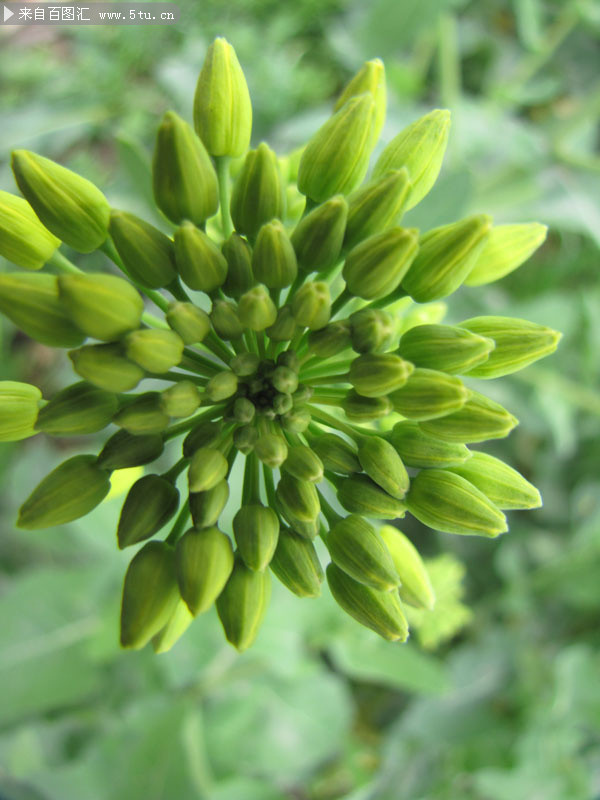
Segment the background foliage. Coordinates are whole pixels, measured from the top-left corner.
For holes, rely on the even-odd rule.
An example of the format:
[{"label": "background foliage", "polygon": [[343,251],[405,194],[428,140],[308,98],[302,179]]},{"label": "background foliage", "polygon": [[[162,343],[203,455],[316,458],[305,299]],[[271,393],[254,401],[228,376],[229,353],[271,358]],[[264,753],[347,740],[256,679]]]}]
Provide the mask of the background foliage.
[{"label": "background foliage", "polygon": [[[558,328],[566,334],[555,357],[503,382],[494,396],[520,418],[521,426],[492,452],[507,459],[543,490],[544,509],[511,515],[511,532],[494,542],[430,533],[414,521],[403,528],[429,557],[439,599],[437,611],[420,621],[419,634],[408,646],[392,646],[361,630],[328,599],[300,602],[278,587],[258,643],[242,657],[223,643],[214,614],[203,616],[170,654],[120,653],[117,646],[118,593],[127,556],[114,550],[113,534],[120,502],[111,499],[82,521],[43,533],[16,532],[13,525],[20,499],[65,454],[88,449],[87,441],[36,439],[0,449],[0,797],[4,800],[337,800],[590,800],[600,796],[600,724],[598,607],[600,599],[600,394],[597,353],[600,347],[599,239],[600,13],[595,0],[443,0],[297,0],[292,4],[269,0],[181,0],[183,22],[171,28],[0,29],[0,188],[13,189],[6,153],[16,146],[39,150],[98,181],[114,205],[149,215],[149,154],[158,115],[171,106],[189,118],[195,81],[208,42],[218,33],[233,41],[246,72],[255,108],[255,143],[264,137],[283,151],[302,142],[329,112],[331,98],[366,57],[385,58],[391,105],[383,140],[430,107],[450,107],[454,117],[450,149],[436,190],[406,218],[408,224],[429,228],[478,210],[492,213],[498,222],[539,220],[552,226],[548,241],[526,267],[494,286],[462,290],[450,301],[449,322],[484,312],[521,316]],[[49,395],[69,379],[64,357],[26,339],[6,324],[1,333],[2,378],[36,382]]]}]

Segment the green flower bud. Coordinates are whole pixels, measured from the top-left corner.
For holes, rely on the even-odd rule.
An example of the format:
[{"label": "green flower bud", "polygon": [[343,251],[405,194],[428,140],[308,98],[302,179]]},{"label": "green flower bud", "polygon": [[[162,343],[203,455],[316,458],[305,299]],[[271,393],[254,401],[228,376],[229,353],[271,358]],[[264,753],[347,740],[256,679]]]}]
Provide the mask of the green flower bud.
[{"label": "green flower bud", "polygon": [[100,468],[110,471],[140,466],[153,462],[161,455],[164,449],[164,442],[161,434],[134,435],[125,430],[119,430],[107,440],[97,459],[97,464]]},{"label": "green flower bud", "polygon": [[341,505],[349,512],[375,518],[392,519],[403,517],[406,510],[405,504],[398,499],[391,496],[366,475],[358,474],[339,480],[337,496]]},{"label": "green flower bud", "polygon": [[468,443],[506,437],[519,421],[499,404],[472,390],[469,398],[460,410],[446,416],[420,423],[423,432],[448,442]]},{"label": "green flower bud", "polygon": [[295,445],[289,448],[287,459],[282,465],[282,470],[298,480],[319,483],[323,478],[323,463],[316,453],[309,447],[302,445]]},{"label": "green flower bud", "polygon": [[184,344],[176,332],[159,329],[141,329],[130,333],[124,338],[124,347],[127,358],[149,372],[160,374],[166,372],[181,362]]},{"label": "green flower bud", "polygon": [[176,224],[180,224],[187,220],[199,226],[216,213],[219,203],[217,177],[205,147],[189,125],[176,112],[168,111],[163,117],[157,132],[153,161],[153,182],[154,198],[157,205],[169,220]]},{"label": "green flower bud", "polygon": [[118,401],[116,395],[94,386],[86,382],[79,382],[62,390],[51,399],[49,403],[40,410],[35,426],[36,430],[55,436],[80,435],[96,432],[106,427],[111,421],[118,408]]},{"label": "green flower bud", "polygon": [[4,191],[0,191],[0,255],[24,269],[40,270],[60,245],[60,241],[42,225],[40,221],[29,204],[22,198]]},{"label": "green flower bud", "polygon": [[270,562],[276,547],[279,534],[279,519],[274,510],[257,503],[242,506],[235,515],[233,521],[233,528],[239,554],[250,569],[255,570],[264,570]]},{"label": "green flower bud", "polygon": [[271,289],[280,289],[290,285],[297,276],[297,263],[295,251],[282,223],[275,219],[260,227],[252,255],[252,270],[256,280]]},{"label": "green flower bud", "polygon": [[174,611],[166,624],[152,639],[152,646],[155,654],[161,654],[169,651],[187,630],[193,621],[193,617],[183,600],[179,600]]},{"label": "green flower bud", "polygon": [[322,462],[325,469],[340,474],[349,475],[356,472],[360,472],[361,468],[357,455],[357,450],[355,446],[336,434],[325,433],[318,436],[311,440],[311,446],[313,450]]},{"label": "green flower bud", "polygon": [[279,353],[276,360],[277,365],[288,368],[297,374],[300,369],[300,362],[296,353],[290,349]]},{"label": "green flower bud", "polygon": [[275,218],[283,219],[285,204],[282,179],[276,155],[263,141],[256,150],[250,150],[247,154],[241,171],[236,180],[231,199],[231,215],[236,231],[254,239],[262,225]]},{"label": "green flower bud", "polygon": [[447,144],[450,125],[450,111],[436,109],[412,123],[403,130],[386,146],[376,163],[373,172],[373,179],[382,176],[391,171],[406,167],[411,181],[411,190],[405,209],[408,210],[416,205],[432,188],[439,174]]},{"label": "green flower bud", "polygon": [[291,340],[296,332],[297,328],[297,323],[289,305],[282,305],[277,312],[275,323],[266,329],[266,333],[270,339],[276,342],[282,342]]},{"label": "green flower bud", "polygon": [[399,641],[404,642],[408,637],[408,625],[397,593],[377,590],[356,581],[333,563],[330,563],[326,571],[329,587],[334,598],[340,607],[361,624],[370,629],[389,641]]},{"label": "green flower bud", "polygon": [[199,448],[210,448],[218,443],[221,437],[222,427],[220,423],[208,421],[195,426],[186,436],[183,443],[183,454],[186,458],[190,458]]},{"label": "green flower bud", "polygon": [[17,526],[29,530],[46,528],[67,523],[84,516],[94,509],[104,498],[110,489],[109,473],[97,466],[95,455],[77,455],[63,462],[40,482],[20,508]]},{"label": "green flower bud", "polygon": [[482,535],[493,537],[508,530],[505,516],[483,493],[467,480],[447,470],[432,469],[421,471],[411,482],[411,486],[406,498],[407,507],[410,513],[428,527],[449,533]]},{"label": "green flower bud", "polygon": [[0,381],[0,441],[18,441],[34,435],[39,406],[42,399],[42,394],[38,388],[30,384],[10,381]]},{"label": "green flower bud", "polygon": [[316,520],[320,511],[320,504],[317,490],[312,482],[298,479],[289,474],[283,473],[276,488],[276,495],[281,505],[292,518],[304,522],[312,522]]},{"label": "green flower bud", "polygon": [[326,359],[342,353],[350,347],[351,343],[350,327],[347,320],[333,322],[318,330],[310,331],[308,339],[309,350],[313,353],[321,358]]},{"label": "green flower bud", "polygon": [[410,481],[405,467],[399,455],[392,445],[384,439],[378,436],[367,436],[361,442],[358,449],[358,458],[364,471],[372,480],[393,497],[402,499],[408,490]]},{"label": "green flower bud", "polygon": [[361,68],[353,77],[343,90],[334,107],[334,111],[338,111],[352,98],[367,93],[371,94],[375,103],[373,137],[377,142],[385,120],[386,110],[386,95],[385,72],[384,63],[378,58],[372,60],[365,62]]},{"label": "green flower bud", "polygon": [[416,229],[407,229],[395,227],[372,236],[355,246],[347,256],[342,273],[347,285],[347,289],[351,294],[367,300],[375,300],[386,296],[396,289],[408,271],[417,254],[419,243]]},{"label": "green flower bud", "polygon": [[127,281],[115,276],[97,273],[61,275],[57,278],[60,299],[68,315],[78,328],[88,336],[103,341],[110,341],[118,338],[127,332],[138,328],[144,308],[142,298],[135,288]]},{"label": "green flower bud", "polygon": [[100,190],[91,182],[51,160],[26,150],[17,150],[12,153],[12,168],[18,187],[44,226],[59,239],[76,250],[87,253],[97,249],[107,238],[110,210],[109,204]]},{"label": "green flower bud", "polygon": [[224,370],[211,377],[206,386],[206,393],[210,400],[216,403],[231,397],[236,393],[238,386],[238,380],[236,375],[232,372],[228,370]]},{"label": "green flower bud", "polygon": [[217,335],[224,340],[235,340],[242,336],[244,329],[241,323],[238,315],[237,308],[233,303],[222,300],[214,300],[212,304],[212,309],[210,315],[210,319],[213,327]]},{"label": "green flower bud", "polygon": [[209,332],[211,327],[210,319],[207,313],[190,302],[185,302],[175,301],[170,304],[166,316],[166,320],[172,330],[176,332],[182,340],[185,345],[201,343]]},{"label": "green flower bud", "polygon": [[382,309],[371,309],[367,308],[354,313],[349,317],[352,346],[357,353],[365,353],[383,351],[391,346],[396,336],[397,324],[392,314]]},{"label": "green flower bud", "polygon": [[219,249],[205,232],[196,227],[190,222],[185,221],[176,231],[174,237],[176,262],[178,271],[184,282],[192,289],[209,293],[220,287],[224,283],[227,273],[227,261]]},{"label": "green flower bud", "polygon": [[291,591],[299,597],[318,597],[321,592],[321,584],[324,574],[316,551],[312,542],[283,527],[280,532],[276,549],[270,564],[271,569],[279,580]]},{"label": "green flower bud", "polygon": [[283,393],[277,393],[273,399],[272,404],[272,408],[276,415],[283,415],[292,410],[294,406],[294,402],[291,395]]},{"label": "green flower bud", "polygon": [[290,394],[296,391],[298,387],[298,374],[292,369],[286,366],[278,366],[273,372],[270,379],[273,386],[277,391]]},{"label": "green flower bud", "polygon": [[194,99],[194,124],[197,132],[211,156],[242,156],[249,147],[252,124],[252,110],[250,98],[245,78],[234,49],[224,38],[216,38],[208,49],[198,81]]},{"label": "green flower bud", "polygon": [[190,381],[179,381],[161,393],[160,403],[161,409],[168,417],[183,418],[188,417],[194,413],[200,405],[201,399],[200,393],[195,385]]},{"label": "green flower bud", "polygon": [[309,522],[302,521],[296,518],[285,508],[281,508],[280,513],[289,526],[292,532],[304,540],[312,542],[316,538],[319,533],[320,526],[318,518]]},{"label": "green flower bud", "polygon": [[370,157],[375,141],[373,134],[376,114],[376,105],[371,94],[363,94],[351,98],[332,116],[325,122],[308,143],[301,157],[298,176],[298,187],[301,193],[317,202],[322,202],[337,194],[348,194],[361,183],[367,171]]},{"label": "green flower bud", "polygon": [[176,512],[179,504],[179,492],[172,483],[159,475],[152,474],[144,476],[134,483],[128,493],[122,508],[119,520],[117,532],[118,547],[121,549],[150,538],[162,528]]},{"label": "green flower bud", "polygon": [[234,402],[232,411],[232,415],[235,421],[244,424],[251,423],[255,416],[256,409],[253,403],[249,399],[242,397],[238,397]]},{"label": "green flower bud", "polygon": [[304,408],[293,408],[292,410],[284,414],[280,419],[280,423],[283,428],[290,433],[303,433],[311,422],[311,416],[309,411]]},{"label": "green flower bud", "polygon": [[271,592],[271,579],[269,570],[259,571],[250,570],[241,560],[236,559],[231,575],[223,591],[217,599],[217,611],[228,641],[241,652],[249,648],[255,640],[269,603]]},{"label": "green flower bud", "polygon": [[278,468],[287,459],[288,449],[285,439],[281,436],[276,434],[266,434],[260,436],[255,445],[255,450],[256,454],[261,461],[273,469]]},{"label": "green flower bud", "polygon": [[390,442],[397,451],[405,464],[411,467],[431,468],[452,466],[463,463],[472,456],[465,444],[447,442],[436,437],[425,435],[418,423],[410,421],[403,421],[396,424],[389,435]]},{"label": "green flower bud", "polygon": [[410,193],[411,186],[407,169],[403,168],[391,172],[375,179],[353,192],[348,199],[348,214],[344,239],[344,248],[350,249],[369,237],[387,230],[398,223],[402,215]]},{"label": "green flower bud", "polygon": [[420,609],[433,610],[435,603],[435,594],[425,566],[417,550],[409,539],[398,529],[390,525],[384,525],[379,532],[389,552],[401,582],[399,593],[401,600]]},{"label": "green flower bud", "polygon": [[452,374],[463,374],[487,360],[495,345],[494,340],[484,336],[479,336],[461,327],[437,324],[425,324],[412,327],[402,335],[397,353],[418,367],[438,370]]},{"label": "green flower bud", "polygon": [[122,598],[120,644],[123,648],[141,649],[168,623],[179,602],[179,594],[176,580],[173,549],[164,542],[153,541],[147,543],[134,557],[128,567],[124,581]]},{"label": "green flower bud", "polygon": [[365,397],[381,397],[395,391],[403,386],[413,372],[413,365],[394,354],[365,354],[356,358],[351,365],[349,375],[349,381],[354,387],[357,393]]},{"label": "green flower bud", "polygon": [[384,591],[391,591],[397,588],[400,582],[391,557],[381,537],[369,523],[359,515],[351,515],[333,524],[326,541],[333,562],[355,580],[370,587]]},{"label": "green flower bud", "polygon": [[213,488],[227,476],[228,468],[227,460],[219,450],[207,447],[202,447],[194,451],[188,472],[189,492],[198,492],[207,491]]},{"label": "green flower bud", "polygon": [[253,451],[259,437],[256,429],[248,424],[244,426],[236,429],[233,435],[233,444],[239,451],[246,455]]},{"label": "green flower bud", "polygon": [[469,377],[474,377],[490,379],[513,373],[554,352],[563,335],[548,327],[521,319],[495,316],[483,316],[473,318],[461,323],[460,327],[468,330],[475,334],[493,339],[495,347],[485,362],[469,370]]},{"label": "green flower bud", "polygon": [[209,609],[223,590],[232,572],[234,560],[231,542],[228,536],[215,527],[211,526],[202,530],[195,528],[188,530],[177,543],[175,553],[177,578],[180,592],[191,613],[195,616]]},{"label": "green flower bud", "polygon": [[238,308],[238,315],[241,323],[244,327],[254,331],[262,331],[274,324],[277,318],[277,308],[265,286],[259,284],[247,292],[239,299]]},{"label": "green flower bud", "polygon": [[341,406],[350,421],[358,423],[362,423],[374,421],[378,419],[382,419],[392,413],[392,404],[387,396],[375,398],[361,396],[355,390],[350,390],[342,401]]},{"label": "green flower bud", "polygon": [[389,398],[393,405],[395,411],[407,418],[419,421],[439,418],[455,412],[462,408],[469,397],[470,392],[463,384],[460,379],[440,371],[417,368],[408,379],[404,386],[390,394]]},{"label": "green flower bud", "polygon": [[211,527],[216,524],[229,498],[229,485],[226,479],[223,479],[210,490],[190,494],[189,499],[190,511],[195,528],[200,529]]},{"label": "green flower bud", "polygon": [[465,281],[465,285],[474,286],[486,284],[498,280],[521,266],[541,245],[545,241],[547,233],[547,227],[539,223],[527,223],[523,224],[501,225],[492,228],[489,238],[474,266]]},{"label": "green flower bud", "polygon": [[452,467],[451,471],[467,480],[483,493],[494,505],[503,510],[510,509],[528,509],[542,507],[542,501],[539,491],[517,471],[498,459],[486,453],[477,451],[473,453],[471,457],[466,463]]},{"label": "green flower bud", "polygon": [[440,299],[452,294],[463,283],[482,251],[490,234],[492,219],[489,215],[482,214],[472,216],[460,221],[431,230],[424,234],[419,241],[419,251],[410,268],[402,281],[402,288],[417,302],[422,303]]},{"label": "green flower bud", "polygon": [[137,435],[156,433],[163,431],[169,425],[169,418],[162,409],[160,392],[147,392],[140,395],[132,402],[120,410],[113,418],[113,422],[131,433]]},{"label": "green flower bud", "polygon": [[294,230],[291,239],[297,258],[299,270],[304,273],[325,271],[335,265],[341,252],[348,213],[348,205],[343,195],[337,195],[307,214],[298,224]]},{"label": "green flower bud", "polygon": [[299,384],[297,389],[293,394],[292,398],[294,403],[294,407],[298,407],[303,404],[309,401],[312,397],[314,393],[314,389],[307,385],[303,384]]},{"label": "green flower bud", "polygon": [[222,245],[222,252],[228,264],[227,276],[222,288],[227,295],[237,299],[254,285],[254,278],[251,265],[252,251],[246,240],[234,232]]},{"label": "green flower bud", "polygon": [[5,273],[0,275],[0,311],[28,336],[51,347],[74,347],[82,343],[85,336],[73,323],[67,315],[59,298],[57,276],[46,274]]},{"label": "green flower bud", "polygon": [[246,352],[242,352],[233,358],[230,363],[230,367],[233,372],[240,377],[245,377],[253,375],[257,371],[260,360],[257,354]]},{"label": "green flower bud", "polygon": [[294,295],[291,305],[294,316],[298,325],[314,330],[323,329],[327,324],[331,315],[331,298],[328,283],[320,281],[311,281],[302,286]]},{"label": "green flower bud", "polygon": [[100,345],[87,345],[75,350],[71,350],[68,354],[72,362],[74,371],[83,378],[100,388],[116,392],[126,392],[136,387],[139,382],[144,376],[143,370],[137,365],[131,362],[123,356],[120,345],[116,344],[104,344]]},{"label": "green flower bud", "polygon": [[113,210],[111,213],[109,231],[118,252],[129,274],[136,281],[149,288],[160,288],[168,285],[177,277],[172,240],[158,229],[131,213]]}]

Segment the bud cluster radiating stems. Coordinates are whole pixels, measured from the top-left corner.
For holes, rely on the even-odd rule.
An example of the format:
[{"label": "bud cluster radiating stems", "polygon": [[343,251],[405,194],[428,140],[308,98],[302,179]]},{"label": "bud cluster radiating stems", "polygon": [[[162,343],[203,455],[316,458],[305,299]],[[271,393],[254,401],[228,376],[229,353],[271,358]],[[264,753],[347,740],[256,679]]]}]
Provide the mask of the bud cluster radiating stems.
[{"label": "bud cluster radiating stems", "polygon": [[[64,167],[29,151],[14,151],[11,165],[23,198],[0,191],[0,253],[26,271],[0,274],[0,311],[29,336],[50,347],[67,348],[78,381],[45,401],[36,386],[0,381],[0,441],[14,441],[35,435],[79,436],[117,425],[98,454],[75,455],[58,466],[36,487],[21,508],[18,525],[29,530],[59,525],[86,515],[106,497],[113,471],[153,464],[180,437],[182,455],[168,470],[151,469],[132,486],[123,504],[116,537],[120,549],[143,543],[129,564],[122,589],[121,644],[136,649],[151,642],[158,653],[169,649],[197,616],[215,604],[227,638],[239,651],[251,646],[269,603],[272,573],[298,597],[317,597],[324,577],[341,608],[388,640],[404,641],[409,633],[403,603],[431,610],[436,600],[427,570],[414,545],[395,527],[374,521],[399,519],[408,513],[438,531],[494,537],[508,529],[503,510],[540,506],[539,492],[513,468],[467,445],[506,436],[518,422],[509,411],[463,382],[463,378],[489,379],[515,372],[556,349],[560,334],[542,325],[507,317],[476,317],[452,326],[440,323],[439,302],[464,283],[480,286],[517,269],[545,239],[545,227],[536,223],[497,226],[483,213],[425,232],[399,225],[403,214],[425,196],[438,177],[448,137],[450,112],[438,109],[413,122],[387,145],[366,178],[386,111],[384,65],[377,59],[366,63],[346,86],[330,117],[301,151],[281,158],[264,142],[250,150],[252,111],[246,80],[231,44],[219,38],[209,48],[196,88],[193,127],[173,111],[166,112],[158,128],[153,161],[154,197],[170,235],[126,211],[113,209],[97,187]],[[81,272],[60,250],[61,242],[84,254],[100,249],[114,265],[103,273]],[[235,460],[244,462],[241,496],[229,484]],[[331,560],[324,570],[314,540],[319,537]],[[219,527],[226,505],[232,513],[232,531]]]}]

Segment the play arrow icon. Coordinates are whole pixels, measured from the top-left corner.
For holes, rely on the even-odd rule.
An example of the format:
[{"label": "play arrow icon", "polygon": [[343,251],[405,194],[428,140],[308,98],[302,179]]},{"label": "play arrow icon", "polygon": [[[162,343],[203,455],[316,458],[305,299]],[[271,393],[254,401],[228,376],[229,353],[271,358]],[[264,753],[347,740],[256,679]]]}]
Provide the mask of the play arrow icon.
[{"label": "play arrow icon", "polygon": [[14,16],[14,12],[13,12],[6,6],[4,6],[3,13],[3,21],[5,22],[13,16]]}]

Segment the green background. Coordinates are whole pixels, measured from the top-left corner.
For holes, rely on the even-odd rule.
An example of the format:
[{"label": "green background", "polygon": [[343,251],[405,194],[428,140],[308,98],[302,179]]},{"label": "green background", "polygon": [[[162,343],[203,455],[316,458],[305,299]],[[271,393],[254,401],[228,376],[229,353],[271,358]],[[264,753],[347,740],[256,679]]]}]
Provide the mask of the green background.
[{"label": "green background", "polygon": [[[599,66],[600,8],[594,0],[297,0],[181,0],[182,22],[172,27],[0,28],[0,188],[14,190],[7,155],[15,146],[36,150],[87,175],[104,189],[112,205],[150,216],[149,155],[158,118],[169,107],[190,118],[194,86],[207,45],[216,34],[233,42],[247,76],[255,109],[254,144],[265,138],[282,153],[305,141],[330,111],[332,99],[365,59],[380,55],[386,62],[390,107],[382,141],[432,107],[449,107],[453,115],[451,141],[441,176],[433,192],[405,219],[425,229],[483,210],[500,222],[542,221],[551,227],[547,242],[524,268],[495,285],[459,291],[448,303],[449,322],[488,312],[528,318],[564,331],[556,355],[492,387],[491,393],[522,421],[509,439],[489,446],[541,488],[545,503],[540,511],[509,514],[510,532],[494,541],[432,533],[412,520],[403,527],[430,561],[439,601],[408,645],[388,645],[344,616],[329,598],[299,601],[278,585],[257,644],[241,657],[225,643],[215,614],[203,615],[169,654],[121,653],[117,646],[118,592],[129,555],[117,552],[114,533],[120,502],[108,500],[90,516],[66,527],[33,533],[14,530],[16,510],[33,485],[63,457],[97,450],[99,440],[50,440],[43,436],[0,448],[0,800],[501,800],[594,800],[600,796],[600,670],[598,614],[600,603],[600,397],[598,355],[600,348]],[[36,382],[47,396],[71,381],[65,355],[29,341],[6,323],[1,331],[2,378]],[[102,269],[98,255],[79,263]]]}]

